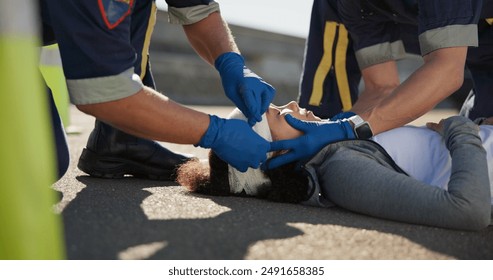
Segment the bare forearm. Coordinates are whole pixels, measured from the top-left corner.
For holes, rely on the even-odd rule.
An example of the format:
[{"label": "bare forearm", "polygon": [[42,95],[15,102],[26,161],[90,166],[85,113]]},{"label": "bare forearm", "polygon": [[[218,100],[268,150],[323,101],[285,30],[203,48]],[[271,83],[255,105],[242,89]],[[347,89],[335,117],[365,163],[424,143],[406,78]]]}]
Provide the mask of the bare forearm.
[{"label": "bare forearm", "polygon": [[361,92],[361,93],[358,98],[356,103],[353,106],[351,110],[352,111],[361,115],[360,113],[365,112],[368,108],[372,108],[376,106],[386,97],[392,93],[393,89],[388,91],[378,90],[374,90],[366,89]]},{"label": "bare forearm", "polygon": [[400,83],[397,67],[395,61],[390,61],[371,66],[362,70],[362,74],[364,82],[364,89],[359,96],[357,101],[354,105],[352,109],[353,112],[361,113],[376,106],[385,98],[391,94]]},{"label": "bare forearm", "polygon": [[[440,53],[431,54],[425,60],[425,64],[411,75],[407,80],[395,89],[392,93],[385,97],[375,106],[356,112],[371,124],[374,134],[404,125],[414,120],[423,115],[432,109],[441,101],[447,97],[460,87],[463,81],[464,64],[466,52],[464,48],[449,48]],[[454,58],[452,61],[450,57]]]},{"label": "bare forearm", "polygon": [[196,23],[189,25],[184,25],[183,28],[192,46],[201,57],[210,64],[213,65],[216,58],[223,53],[228,52],[235,52],[240,53],[236,45],[226,22],[222,18],[219,12],[214,12],[206,18]]},{"label": "bare forearm", "polygon": [[114,126],[128,133],[145,138],[161,141],[182,144],[197,144],[206,131],[209,124],[209,115],[182,106],[150,88],[146,87],[144,89],[132,96],[115,101],[86,105],[78,105],[80,110]]}]

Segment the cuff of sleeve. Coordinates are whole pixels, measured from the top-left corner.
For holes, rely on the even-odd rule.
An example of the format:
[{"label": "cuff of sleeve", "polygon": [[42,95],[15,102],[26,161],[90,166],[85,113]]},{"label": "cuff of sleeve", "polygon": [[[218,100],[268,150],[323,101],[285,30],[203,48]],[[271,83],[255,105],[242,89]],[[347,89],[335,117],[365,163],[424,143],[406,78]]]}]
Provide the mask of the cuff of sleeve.
[{"label": "cuff of sleeve", "polygon": [[446,119],[443,124],[444,137],[446,145],[449,150],[452,150],[454,145],[459,145],[470,144],[474,143],[481,146],[481,139],[479,135],[479,126],[467,118],[460,116],[454,116]]},{"label": "cuff of sleeve", "polygon": [[429,53],[438,49],[450,47],[471,46],[478,46],[478,32],[477,25],[473,24],[467,25],[452,25],[429,30],[419,35],[419,38],[421,53],[423,56]]},{"label": "cuff of sleeve", "polygon": [[193,146],[199,146],[203,148],[212,148],[213,144],[215,141],[220,126],[221,120],[220,118],[214,115],[209,115],[210,119],[210,123],[205,133],[202,137],[199,143]]},{"label": "cuff of sleeve", "polygon": [[220,11],[219,4],[214,1],[207,5],[199,5],[191,7],[182,7],[184,8],[170,7],[168,8],[168,12],[169,22],[173,24],[189,25],[200,21],[209,16],[211,13]]},{"label": "cuff of sleeve", "polygon": [[403,42],[399,40],[394,42],[387,42],[363,48],[359,50],[355,53],[360,70],[376,64],[382,63],[388,61],[402,59],[406,54]]},{"label": "cuff of sleeve", "polygon": [[117,75],[83,79],[67,79],[67,86],[70,96],[71,103],[77,105],[93,104],[117,100],[133,95],[141,90],[144,86],[139,76],[134,73],[134,69],[133,67]]}]

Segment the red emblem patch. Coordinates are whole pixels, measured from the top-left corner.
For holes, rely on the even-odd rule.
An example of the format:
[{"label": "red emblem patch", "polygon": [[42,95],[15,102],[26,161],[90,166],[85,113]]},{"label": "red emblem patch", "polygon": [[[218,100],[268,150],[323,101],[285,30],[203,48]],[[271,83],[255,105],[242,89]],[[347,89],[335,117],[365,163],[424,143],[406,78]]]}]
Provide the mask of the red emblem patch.
[{"label": "red emblem patch", "polygon": [[131,14],[131,11],[135,0],[98,0],[99,8],[103,19],[105,23],[109,29],[113,29],[119,25],[127,16]]}]

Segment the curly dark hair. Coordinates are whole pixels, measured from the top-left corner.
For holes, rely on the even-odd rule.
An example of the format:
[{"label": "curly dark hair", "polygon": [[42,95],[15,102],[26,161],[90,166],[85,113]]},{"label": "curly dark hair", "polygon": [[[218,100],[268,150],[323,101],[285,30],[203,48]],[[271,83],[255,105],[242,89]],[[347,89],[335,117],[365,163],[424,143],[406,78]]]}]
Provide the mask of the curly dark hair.
[{"label": "curly dark hair", "polygon": [[[237,194],[231,193],[230,190],[228,175],[228,164],[222,160],[212,151],[209,152],[209,167],[196,159],[187,162],[178,168],[177,173],[177,182],[188,189],[189,191],[208,195],[223,196],[235,195],[236,196],[247,196],[244,192]],[[259,193],[257,197],[277,202],[298,203],[308,198],[308,181],[307,176],[295,169],[297,163],[291,163],[278,168],[266,171],[266,175],[271,179],[271,186],[265,190]]]}]

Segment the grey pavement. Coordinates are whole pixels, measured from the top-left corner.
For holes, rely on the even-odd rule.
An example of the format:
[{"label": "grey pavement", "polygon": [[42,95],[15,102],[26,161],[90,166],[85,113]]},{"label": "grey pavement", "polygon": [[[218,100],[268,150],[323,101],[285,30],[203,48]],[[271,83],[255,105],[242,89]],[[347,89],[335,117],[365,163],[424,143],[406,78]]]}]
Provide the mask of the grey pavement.
[{"label": "grey pavement", "polygon": [[[251,198],[213,197],[187,193],[178,183],[129,178],[119,179],[102,179],[90,177],[76,168],[77,161],[93,125],[93,118],[77,111],[72,106],[70,131],[80,133],[70,133],[68,137],[71,154],[71,163],[67,174],[53,186],[61,195],[55,208],[63,218],[68,259],[226,259],[308,259],[493,259],[493,226],[478,232],[457,231],[393,222],[357,214],[338,208],[326,209],[270,202]],[[178,152],[189,153],[205,158],[208,150],[182,145],[162,144]],[[420,124],[428,120],[436,120],[455,113],[449,110],[436,110],[416,122]],[[223,116],[230,112],[231,107],[194,107],[200,110]]]}]

